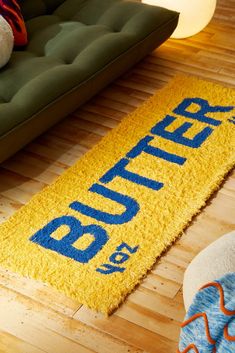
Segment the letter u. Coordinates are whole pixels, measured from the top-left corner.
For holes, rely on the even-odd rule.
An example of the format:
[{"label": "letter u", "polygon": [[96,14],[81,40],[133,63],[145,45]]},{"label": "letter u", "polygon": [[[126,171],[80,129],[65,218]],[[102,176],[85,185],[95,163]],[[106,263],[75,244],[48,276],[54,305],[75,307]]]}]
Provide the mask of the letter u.
[{"label": "letter u", "polygon": [[104,186],[99,184],[93,184],[89,191],[99,194],[106,198],[116,202],[124,206],[126,210],[121,214],[112,214],[99,210],[93,208],[82,203],[78,201],[75,201],[70,204],[69,207],[76,211],[80,212],[82,214],[95,219],[103,222],[107,224],[121,224],[126,223],[130,221],[135,217],[138,212],[140,207],[136,200],[126,195],[124,195],[115,191],[111,190]]}]

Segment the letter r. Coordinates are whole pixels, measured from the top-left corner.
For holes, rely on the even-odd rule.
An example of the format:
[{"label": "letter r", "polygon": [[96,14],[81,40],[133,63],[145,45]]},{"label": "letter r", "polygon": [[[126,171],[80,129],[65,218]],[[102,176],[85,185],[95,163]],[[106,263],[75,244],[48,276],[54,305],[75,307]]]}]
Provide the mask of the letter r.
[{"label": "letter r", "polygon": [[[197,120],[214,126],[217,126],[221,124],[221,121],[216,119],[212,118],[206,116],[207,113],[220,112],[230,112],[235,107],[231,106],[213,106],[209,105],[208,101],[204,99],[200,98],[185,98],[173,112],[179,115]],[[195,112],[191,112],[187,110],[192,104],[197,104],[199,109]]]}]

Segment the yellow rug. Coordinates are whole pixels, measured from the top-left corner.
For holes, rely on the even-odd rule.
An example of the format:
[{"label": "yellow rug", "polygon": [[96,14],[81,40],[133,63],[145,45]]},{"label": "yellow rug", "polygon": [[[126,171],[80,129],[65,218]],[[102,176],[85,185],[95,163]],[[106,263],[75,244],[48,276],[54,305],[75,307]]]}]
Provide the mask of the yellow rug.
[{"label": "yellow rug", "polygon": [[29,277],[46,282],[66,294],[91,308],[104,313],[111,313],[142,278],[165,249],[179,236],[192,217],[197,213],[214,190],[218,188],[224,177],[235,163],[235,91],[212,83],[185,76],[177,76],[168,85],[126,118],[97,145],[51,185],[38,194],[0,227],[0,265]]}]

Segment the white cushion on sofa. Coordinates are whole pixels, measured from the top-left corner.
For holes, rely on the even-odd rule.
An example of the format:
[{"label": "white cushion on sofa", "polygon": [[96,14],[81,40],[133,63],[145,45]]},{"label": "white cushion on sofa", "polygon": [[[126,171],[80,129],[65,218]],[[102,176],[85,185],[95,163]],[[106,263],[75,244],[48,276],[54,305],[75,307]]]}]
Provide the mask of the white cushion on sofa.
[{"label": "white cushion on sofa", "polygon": [[9,60],[11,56],[14,44],[14,39],[12,30],[10,26],[6,20],[1,16],[0,17],[0,68],[4,66]]}]

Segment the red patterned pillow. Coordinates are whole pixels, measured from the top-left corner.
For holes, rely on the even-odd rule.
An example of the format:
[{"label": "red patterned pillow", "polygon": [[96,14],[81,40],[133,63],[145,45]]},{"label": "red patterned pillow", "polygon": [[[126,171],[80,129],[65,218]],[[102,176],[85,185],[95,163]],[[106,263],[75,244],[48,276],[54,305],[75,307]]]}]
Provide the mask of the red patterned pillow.
[{"label": "red patterned pillow", "polygon": [[24,21],[19,4],[18,4],[17,0],[0,0],[0,15],[2,15],[10,25],[12,29],[14,36],[14,41],[16,46],[23,46],[27,44],[27,33]]}]

